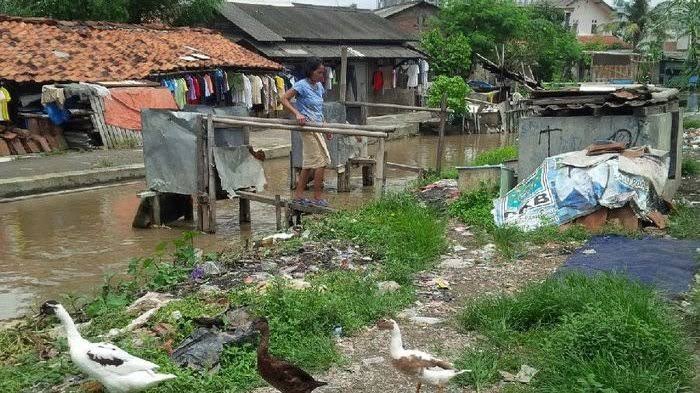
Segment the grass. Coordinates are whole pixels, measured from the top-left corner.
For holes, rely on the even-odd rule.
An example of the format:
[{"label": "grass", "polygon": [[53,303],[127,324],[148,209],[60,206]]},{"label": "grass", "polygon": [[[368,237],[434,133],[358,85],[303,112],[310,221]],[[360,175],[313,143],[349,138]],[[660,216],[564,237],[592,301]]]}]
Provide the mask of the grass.
[{"label": "grass", "polygon": [[475,158],[471,164],[472,166],[495,165],[501,164],[507,161],[517,159],[518,157],[518,150],[517,146],[513,145],[507,145],[509,146],[502,147],[481,152]]},{"label": "grass", "polygon": [[508,259],[513,259],[523,256],[527,253],[528,244],[542,245],[550,242],[559,243],[566,243],[574,241],[584,241],[590,236],[582,226],[571,226],[563,229],[549,224],[527,232],[512,226],[496,227],[491,211],[493,207],[493,199],[497,197],[496,190],[483,187],[477,190],[463,193],[448,209],[450,215],[459,219],[466,224],[471,226],[478,232],[483,241],[492,241],[501,255]]},{"label": "grass", "polygon": [[416,198],[406,193],[387,195],[380,200],[353,212],[342,212],[324,219],[313,231],[322,239],[347,239],[367,247],[375,255],[383,260],[383,278],[405,284],[411,282],[412,274],[430,267],[446,246],[444,235],[445,223],[435,211],[420,205]]},{"label": "grass", "polygon": [[683,125],[684,129],[695,129],[700,128],[700,119],[696,118],[687,118],[683,120]]},{"label": "grass", "polygon": [[[219,371],[214,374],[202,374],[178,367],[171,362],[162,343],[168,338],[176,345],[195,329],[193,319],[202,316],[214,316],[230,306],[244,306],[254,314],[267,316],[272,327],[271,351],[315,372],[343,361],[336,348],[332,332],[339,325],[345,334],[352,334],[383,316],[392,314],[410,305],[415,299],[415,289],[409,281],[414,273],[431,265],[445,248],[445,221],[408,194],[393,194],[360,209],[338,213],[311,225],[312,237],[322,240],[338,239],[351,242],[371,251],[374,259],[384,261],[378,268],[364,272],[342,271],[322,272],[305,278],[312,286],[304,290],[292,289],[281,279],[275,279],[262,291],[252,286],[244,286],[216,295],[193,294],[172,302],[157,312],[148,325],[167,324],[173,329],[163,338],[131,333],[115,337],[114,343],[129,352],[161,365],[162,371],[176,374],[178,378],[148,391],[154,393],[226,391],[231,392],[248,391],[263,384],[255,370],[255,343],[227,347],[222,354]],[[154,255],[132,261],[128,270],[134,277],[123,282],[107,279],[101,294],[82,308],[81,314],[92,322],[83,332],[86,338],[94,340],[111,329],[124,327],[135,317],[126,312],[125,307],[146,290],[171,290],[190,278],[198,263],[192,241],[193,234],[185,234],[169,251],[166,244],[159,245]],[[66,374],[79,374],[70,361],[66,352],[65,340],[59,341],[60,356],[39,363],[36,353],[36,346],[27,333],[33,328],[20,331],[0,331],[0,344],[4,351],[0,358],[0,392],[20,392],[35,386],[49,387],[61,383]],[[377,283],[388,278],[403,283],[398,291],[380,294]],[[297,241],[284,244],[285,249],[296,249],[302,244]],[[182,317],[178,319],[173,318],[173,311],[178,311]]]},{"label": "grass", "polygon": [[682,161],[682,166],[681,170],[682,176],[687,177],[694,177],[700,175],[700,162],[694,158],[688,157],[684,157]]},{"label": "grass", "polygon": [[[459,318],[461,328],[468,331],[475,330],[487,338],[483,347],[499,355],[471,361],[482,384],[495,381],[495,369],[516,372],[520,364],[528,364],[540,370],[529,386],[531,392],[587,392],[606,393],[679,392],[688,387],[693,374],[692,359],[678,319],[669,306],[650,289],[621,277],[601,275],[593,278],[576,273],[527,286],[517,294],[481,299],[467,306]],[[462,361],[468,364],[474,352],[463,355]],[[476,384],[475,380],[462,380],[463,383]]]},{"label": "grass", "polygon": [[700,238],[700,209],[684,205],[678,205],[670,216],[669,233],[672,236],[681,239],[696,239]]}]

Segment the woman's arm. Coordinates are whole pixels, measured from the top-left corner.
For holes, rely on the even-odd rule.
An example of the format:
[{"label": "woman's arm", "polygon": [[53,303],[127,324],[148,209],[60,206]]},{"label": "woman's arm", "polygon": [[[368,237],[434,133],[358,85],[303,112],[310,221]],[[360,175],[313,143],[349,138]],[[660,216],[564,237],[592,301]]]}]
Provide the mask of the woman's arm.
[{"label": "woman's arm", "polygon": [[297,93],[295,89],[288,89],[281,97],[281,103],[284,108],[288,111],[293,114],[300,125],[304,125],[308,119],[304,115],[299,112],[290,102],[292,98],[296,97]]}]

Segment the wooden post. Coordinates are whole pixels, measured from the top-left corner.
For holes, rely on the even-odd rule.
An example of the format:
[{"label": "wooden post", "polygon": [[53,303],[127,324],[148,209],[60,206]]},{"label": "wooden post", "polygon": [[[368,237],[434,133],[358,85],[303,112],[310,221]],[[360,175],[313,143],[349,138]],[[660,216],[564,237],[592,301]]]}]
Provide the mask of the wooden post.
[{"label": "wooden post", "polygon": [[345,163],[345,168],[343,172],[337,172],[337,192],[350,192],[350,184],[351,164],[349,160]]},{"label": "wooden post", "polygon": [[278,193],[276,196],[275,194],[275,201],[276,223],[276,228],[278,231],[282,230],[282,208],[281,197]]},{"label": "wooden post", "polygon": [[368,186],[372,186],[374,183],[374,165],[368,164],[366,164],[362,166],[362,178],[363,186],[367,187]]},{"label": "wooden post", "polygon": [[374,184],[375,188],[375,191],[378,196],[382,194],[384,189],[385,165],[385,138],[379,138],[378,149],[375,160],[376,164],[375,173],[375,180]]},{"label": "wooden post", "polygon": [[207,131],[208,173],[208,188],[209,210],[209,222],[208,233],[216,233],[216,183],[216,169],[214,157],[215,135],[215,130],[213,122],[213,114],[207,114]]},{"label": "wooden post", "polygon": [[439,137],[437,146],[436,161],[436,170],[439,175],[442,169],[442,162],[444,151],[445,126],[447,114],[446,110],[447,100],[447,93],[443,93],[443,96],[441,102],[440,120],[439,127]]},{"label": "wooden post", "polygon": [[162,224],[161,215],[160,194],[156,192],[154,196],[151,197],[152,205],[152,215],[153,225],[157,226],[161,226]]},{"label": "wooden post", "polygon": [[239,198],[239,224],[243,225],[244,224],[249,224],[251,221],[250,200],[243,198]]},{"label": "wooden post", "polygon": [[[196,171],[197,175],[196,182],[196,192],[194,198],[197,205],[196,230],[206,232],[209,224],[208,181],[206,141],[204,135],[206,131],[206,124],[200,124],[196,139]],[[200,121],[204,120],[202,115]]]},{"label": "wooden post", "polygon": [[348,63],[347,58],[348,50],[347,46],[341,46],[341,64],[340,79],[339,98],[339,102],[344,103],[347,99],[347,73]]}]

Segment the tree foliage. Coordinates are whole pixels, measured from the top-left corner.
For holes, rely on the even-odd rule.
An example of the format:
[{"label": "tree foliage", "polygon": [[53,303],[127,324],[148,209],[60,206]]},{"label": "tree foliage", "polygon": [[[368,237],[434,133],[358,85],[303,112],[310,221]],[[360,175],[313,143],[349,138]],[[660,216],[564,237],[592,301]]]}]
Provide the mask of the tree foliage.
[{"label": "tree foliage", "polygon": [[650,16],[649,11],[650,9],[649,0],[631,0],[633,1],[621,3],[624,14],[622,20],[610,24],[605,28],[610,31],[615,35],[632,45],[635,50],[642,51],[641,45],[650,35]]},{"label": "tree foliage", "polygon": [[455,114],[463,114],[466,110],[466,103],[465,98],[471,91],[470,87],[465,83],[464,79],[458,76],[451,77],[444,75],[440,75],[433,82],[428,93],[428,105],[432,107],[440,107],[443,95],[447,93],[447,107],[455,111]]},{"label": "tree foliage", "polygon": [[[429,39],[444,45],[435,37],[452,37],[458,35],[465,37],[472,50],[472,55],[477,53],[495,60],[497,51],[506,46],[506,65],[519,71],[523,65],[532,67],[535,76],[543,80],[564,79],[567,75],[567,71],[581,57],[581,48],[574,34],[564,27],[564,12],[544,2],[537,2],[526,7],[519,6],[512,0],[452,0],[445,3],[434,26],[440,31],[426,34],[424,41]],[[458,73],[447,73],[453,75]]]},{"label": "tree foliage", "polygon": [[213,16],[216,8],[223,0],[0,0],[0,12],[20,16],[47,17],[68,20],[91,20],[132,23],[157,22],[179,25],[188,25],[204,22]]},{"label": "tree foliage", "polygon": [[426,33],[423,37],[421,43],[422,48],[426,51],[431,60],[431,67],[436,75],[457,75],[468,79],[471,64],[472,53],[469,41],[463,33],[458,33],[447,36],[443,34],[440,30],[435,29]]},{"label": "tree foliage", "polygon": [[700,38],[700,0],[667,0],[656,7],[651,13],[651,17],[657,30],[663,30],[667,32],[672,32],[675,37],[686,37],[689,41],[686,63],[687,73],[688,75],[700,73],[700,44],[698,41]]}]

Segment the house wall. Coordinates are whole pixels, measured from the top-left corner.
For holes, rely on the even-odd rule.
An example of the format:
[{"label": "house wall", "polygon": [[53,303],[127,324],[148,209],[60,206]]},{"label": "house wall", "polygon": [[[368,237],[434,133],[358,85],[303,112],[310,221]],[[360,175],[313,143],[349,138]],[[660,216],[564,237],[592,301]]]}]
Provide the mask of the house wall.
[{"label": "house wall", "polygon": [[388,20],[398,29],[403,32],[415,35],[417,37],[423,32],[427,30],[429,23],[432,18],[436,17],[439,12],[438,8],[429,4],[422,3],[420,4],[386,18]]},{"label": "house wall", "polygon": [[519,137],[519,152],[518,175],[520,179],[524,179],[534,172],[545,158],[572,151],[582,150],[596,141],[603,140],[613,140],[627,142],[632,146],[649,146],[653,148],[668,151],[671,158],[670,173],[664,195],[671,198],[680,184],[680,155],[682,139],[680,129],[679,112],[667,112],[648,116],[625,115],[619,116],[534,117],[520,118]]},{"label": "house wall", "polygon": [[[571,26],[576,25],[576,35],[590,35],[594,34],[605,35],[611,35],[603,30],[603,26],[613,21],[614,15],[605,5],[601,5],[599,0],[579,0],[569,6],[572,10],[570,20]],[[594,19],[598,27],[595,33],[592,28]]]}]

